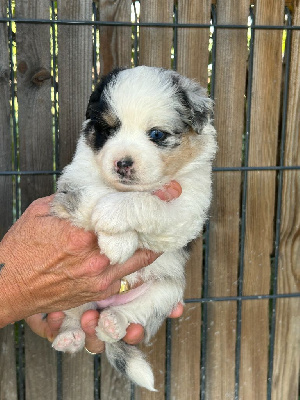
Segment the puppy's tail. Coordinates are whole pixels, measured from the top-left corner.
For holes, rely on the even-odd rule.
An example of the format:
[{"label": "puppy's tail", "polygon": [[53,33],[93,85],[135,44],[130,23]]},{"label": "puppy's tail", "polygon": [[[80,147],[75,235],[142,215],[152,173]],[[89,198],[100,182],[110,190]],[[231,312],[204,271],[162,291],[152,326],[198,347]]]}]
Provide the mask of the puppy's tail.
[{"label": "puppy's tail", "polygon": [[151,391],[157,391],[154,387],[154,378],[152,370],[141,351],[133,345],[129,345],[122,341],[119,341],[114,343],[106,343],[105,345],[107,358],[110,363],[114,367],[124,375],[128,377],[132,382],[147,389]]}]

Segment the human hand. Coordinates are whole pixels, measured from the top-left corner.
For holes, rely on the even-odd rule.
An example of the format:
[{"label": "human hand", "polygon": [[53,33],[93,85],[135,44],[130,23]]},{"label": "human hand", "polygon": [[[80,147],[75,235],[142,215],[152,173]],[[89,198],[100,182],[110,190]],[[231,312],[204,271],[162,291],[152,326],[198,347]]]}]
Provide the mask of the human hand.
[{"label": "human hand", "polygon": [[[58,334],[59,330],[64,318],[64,312],[54,312],[49,314],[46,318],[43,318],[43,314],[37,314],[26,318],[26,322],[35,333],[42,337],[48,339],[51,343]],[[95,310],[88,310],[82,315],[81,324],[86,336],[85,346],[88,351],[92,353],[103,353],[105,346],[104,342],[100,341],[96,335],[95,329],[97,326],[99,318],[99,312]],[[127,333],[123,339],[127,344],[138,344],[144,339],[144,328],[138,324],[130,324],[127,329]],[[179,303],[169,316],[171,318],[177,318],[181,316],[183,312],[183,303]]]},{"label": "human hand", "polygon": [[[0,327],[12,322],[40,312],[51,312],[71,308],[88,302],[107,298],[119,291],[121,278],[153,262],[159,255],[147,250],[138,250],[125,264],[111,266],[107,257],[99,253],[96,236],[92,233],[72,226],[68,221],[59,219],[50,214],[50,205],[53,195],[33,202],[5,236],[0,244],[0,262],[5,265],[1,268],[0,297],[2,308],[0,315]],[[157,196],[166,202],[181,195],[181,188],[179,184],[173,181],[157,192]]]},{"label": "human hand", "polygon": [[100,254],[95,235],[73,226],[67,221],[49,215],[52,196],[34,201],[3,239],[0,245],[0,262],[4,264],[1,270],[0,291],[1,312],[0,317],[0,327],[12,322],[40,312],[49,312],[67,309],[92,301],[104,299],[118,292],[120,288],[120,278],[152,263],[159,255],[147,250],[139,250],[125,264],[111,266],[107,257]]}]

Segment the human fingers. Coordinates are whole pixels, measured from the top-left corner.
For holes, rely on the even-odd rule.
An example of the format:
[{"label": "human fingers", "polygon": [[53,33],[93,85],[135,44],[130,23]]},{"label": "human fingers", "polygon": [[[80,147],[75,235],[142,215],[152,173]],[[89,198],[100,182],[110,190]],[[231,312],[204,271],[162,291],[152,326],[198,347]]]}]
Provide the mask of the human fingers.
[{"label": "human fingers", "polygon": [[135,252],[133,256],[128,259],[125,263],[113,265],[106,269],[101,276],[101,279],[105,279],[102,282],[107,284],[107,288],[112,282],[119,281],[119,289],[120,287],[120,281],[124,276],[128,275],[153,263],[161,254],[152,252],[154,251],[144,249],[140,249]]},{"label": "human fingers", "polygon": [[92,353],[98,354],[103,352],[105,348],[104,343],[96,336],[96,332],[95,330],[98,324],[99,316],[99,312],[95,310],[88,310],[82,315],[81,320],[81,325],[83,330],[84,330],[86,337],[85,342],[85,346],[88,351]]},{"label": "human fingers", "polygon": [[132,323],[132,324],[129,325],[126,331],[126,334],[123,339],[127,344],[137,344],[141,342],[144,338],[144,329],[141,325]]},{"label": "human fingers", "polygon": [[165,185],[160,189],[152,193],[158,197],[162,200],[168,202],[179,197],[180,196],[182,192],[182,188],[180,184],[176,181],[172,180],[172,181]]},{"label": "human fingers", "polygon": [[65,317],[65,316],[64,312],[58,311],[60,312],[52,312],[47,315],[47,320],[49,328],[51,332],[51,337],[49,338],[48,336],[48,340],[52,342],[58,334],[62,323]]},{"label": "human fingers", "polygon": [[181,317],[183,313],[184,307],[183,303],[178,303],[176,307],[174,308],[169,316],[169,318],[177,318]]},{"label": "human fingers", "polygon": [[43,338],[46,338],[51,341],[53,340],[52,335],[52,333],[47,321],[44,317],[44,314],[40,313],[33,315],[25,319],[26,323],[28,324],[32,331]]}]

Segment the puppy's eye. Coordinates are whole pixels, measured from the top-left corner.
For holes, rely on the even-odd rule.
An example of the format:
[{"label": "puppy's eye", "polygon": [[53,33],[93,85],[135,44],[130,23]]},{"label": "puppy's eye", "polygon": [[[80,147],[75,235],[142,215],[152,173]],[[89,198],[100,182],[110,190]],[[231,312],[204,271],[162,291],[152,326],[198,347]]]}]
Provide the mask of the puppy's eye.
[{"label": "puppy's eye", "polygon": [[163,132],[157,129],[153,129],[149,132],[149,136],[152,141],[157,142],[163,140],[166,136],[167,135]]}]

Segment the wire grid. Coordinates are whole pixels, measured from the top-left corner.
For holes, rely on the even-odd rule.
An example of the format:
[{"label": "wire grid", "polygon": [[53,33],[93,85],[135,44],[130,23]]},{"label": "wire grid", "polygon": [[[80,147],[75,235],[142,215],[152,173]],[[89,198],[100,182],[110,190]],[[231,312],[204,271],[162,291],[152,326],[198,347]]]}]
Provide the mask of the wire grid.
[{"label": "wire grid", "polygon": [[[250,7],[250,25],[242,25],[234,24],[230,25],[218,24],[216,7],[212,5],[211,24],[198,24],[178,23],[176,6],[174,9],[174,18],[173,23],[140,23],[137,7],[140,3],[133,0],[133,20],[127,22],[105,21],[97,20],[97,9],[93,2],[93,20],[89,21],[63,20],[58,20],[54,1],[50,1],[50,19],[37,19],[15,18],[13,14],[13,2],[9,0],[7,18],[0,18],[0,23],[6,23],[8,27],[8,35],[10,56],[11,104],[11,117],[13,156],[12,171],[0,171],[0,176],[11,175],[14,183],[14,194],[15,216],[16,220],[20,215],[20,175],[53,175],[54,179],[61,173],[58,167],[58,138],[59,134],[58,123],[58,95],[56,67],[57,63],[56,57],[57,51],[56,34],[58,25],[92,25],[93,27],[94,83],[98,81],[99,43],[98,30],[99,26],[129,26],[133,28],[133,53],[132,66],[138,66],[138,45],[139,27],[173,27],[174,50],[173,57],[173,68],[176,69],[177,61],[177,35],[178,29],[191,28],[197,29],[210,28],[212,39],[211,55],[212,61],[211,67],[210,96],[214,98],[216,35],[217,29],[250,29],[248,83],[245,137],[245,148],[244,161],[242,167],[214,167],[213,171],[217,173],[229,171],[239,171],[243,173],[242,199],[240,234],[240,252],[238,290],[238,296],[208,297],[209,224],[208,220],[204,235],[204,243],[203,280],[202,297],[187,299],[185,303],[201,303],[202,311],[201,354],[201,387],[200,400],[206,400],[205,385],[205,377],[207,334],[208,328],[207,321],[208,313],[207,306],[209,302],[237,301],[236,369],[235,376],[235,398],[239,399],[241,342],[242,302],[246,300],[268,299],[271,304],[270,343],[267,400],[271,400],[271,395],[274,353],[276,313],[277,300],[284,298],[300,298],[300,293],[277,293],[277,285],[279,253],[283,174],[284,170],[300,170],[300,165],[284,166],[284,154],[289,84],[288,80],[290,65],[291,43],[291,35],[293,30],[300,30],[300,26],[293,26],[290,11],[286,8],[286,25],[256,25],[254,16]],[[52,84],[53,120],[55,148],[54,170],[46,171],[28,171],[20,170],[18,163],[18,140],[16,76],[16,69],[13,49],[15,42],[13,31],[13,25],[18,23],[39,24],[48,24],[51,28],[52,54]],[[286,31],[285,53],[286,65],[284,80],[281,138],[279,165],[264,167],[252,167],[248,165],[251,105],[251,92],[253,76],[252,70],[253,64],[255,30],[279,30]],[[248,171],[265,171],[272,170],[277,171],[277,203],[274,250],[273,277],[270,294],[266,294],[247,296],[243,296],[244,256],[246,217],[247,187]],[[18,351],[17,355],[18,371],[18,400],[25,399],[24,349],[23,326],[21,322],[17,324],[18,338]],[[165,400],[171,400],[171,355],[172,341],[171,326],[172,322],[168,318],[166,329],[166,355]],[[95,374],[94,394],[95,400],[100,399],[100,372],[101,360],[100,356],[95,356],[94,368]],[[58,352],[57,373],[57,400],[62,400],[62,356]],[[135,387],[131,385],[131,400],[135,399]]]}]

